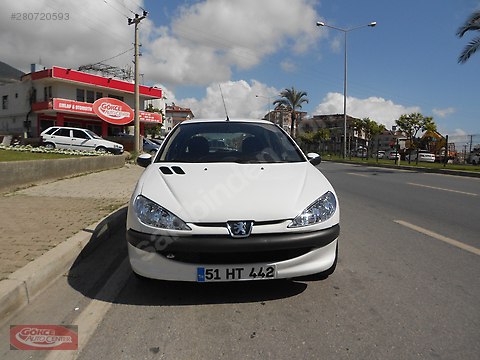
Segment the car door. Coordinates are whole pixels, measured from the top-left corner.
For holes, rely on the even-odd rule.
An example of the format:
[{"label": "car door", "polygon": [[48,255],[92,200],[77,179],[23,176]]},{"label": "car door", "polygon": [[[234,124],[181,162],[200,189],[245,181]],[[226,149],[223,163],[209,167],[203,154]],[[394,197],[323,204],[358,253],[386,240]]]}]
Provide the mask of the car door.
[{"label": "car door", "polygon": [[65,128],[59,128],[58,130],[53,133],[51,137],[51,141],[55,144],[55,147],[63,149],[70,149],[71,147],[71,129]]},{"label": "car door", "polygon": [[84,130],[78,129],[73,129],[72,132],[73,132],[72,141],[72,148],[76,150],[90,151],[95,149],[95,145],[93,140],[92,139]]}]

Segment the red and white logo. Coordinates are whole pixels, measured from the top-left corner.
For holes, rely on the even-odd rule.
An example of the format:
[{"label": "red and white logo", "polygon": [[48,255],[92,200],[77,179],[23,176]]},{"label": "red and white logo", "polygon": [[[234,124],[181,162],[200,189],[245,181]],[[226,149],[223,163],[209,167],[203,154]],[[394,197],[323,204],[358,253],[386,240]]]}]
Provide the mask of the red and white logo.
[{"label": "red and white logo", "polygon": [[117,99],[113,98],[100,98],[93,103],[93,110],[95,114],[105,121],[112,124],[117,125],[125,125],[131,122],[134,117],[134,113],[132,109],[125,103]]},{"label": "red and white logo", "polygon": [[58,325],[10,325],[10,348],[13,350],[78,350],[78,327],[74,325],[68,325],[64,326]]}]

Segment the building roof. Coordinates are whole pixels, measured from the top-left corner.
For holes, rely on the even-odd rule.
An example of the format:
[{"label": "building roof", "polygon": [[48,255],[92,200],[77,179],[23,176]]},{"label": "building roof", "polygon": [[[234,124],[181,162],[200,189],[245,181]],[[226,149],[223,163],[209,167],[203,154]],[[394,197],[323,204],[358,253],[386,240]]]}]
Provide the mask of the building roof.
[{"label": "building roof", "polygon": [[21,80],[21,78],[24,74],[23,72],[5,63],[0,61],[0,84],[3,83],[7,83],[16,82]]},{"label": "building roof", "polygon": [[[83,84],[107,89],[130,93],[134,93],[135,84],[133,83],[116,79],[103,77],[101,76],[55,66],[51,68],[24,75],[23,78],[29,77],[33,80],[48,79],[55,79],[60,81]],[[139,88],[140,95],[148,99],[155,99],[162,98],[162,89],[140,85]]]}]

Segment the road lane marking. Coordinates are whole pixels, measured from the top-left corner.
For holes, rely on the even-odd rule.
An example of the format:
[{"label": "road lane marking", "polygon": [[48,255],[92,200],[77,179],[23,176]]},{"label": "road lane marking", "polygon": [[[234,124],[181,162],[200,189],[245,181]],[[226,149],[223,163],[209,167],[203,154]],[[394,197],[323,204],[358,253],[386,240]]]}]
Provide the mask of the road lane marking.
[{"label": "road lane marking", "polygon": [[113,301],[117,298],[121,290],[122,290],[131,274],[130,267],[128,263],[128,259],[125,259],[116,270],[103,287],[89,304],[71,323],[78,326],[78,350],[50,351],[44,360],[53,360],[76,359],[90,339],[112,305]]},{"label": "road lane marking", "polygon": [[464,250],[480,256],[480,249],[473,246],[468,245],[459,241],[446,237],[442,235],[421,227],[415,225],[401,220],[392,220],[396,223],[431,237],[435,239],[439,240]]},{"label": "road lane marking", "polygon": [[370,176],[366,174],[354,173],[349,173],[351,172],[347,173],[347,174],[352,175],[365,177],[369,177]]},{"label": "road lane marking", "polygon": [[427,188],[444,191],[462,194],[472,196],[479,196],[478,194],[474,193],[467,192],[450,189],[443,188],[425,185],[421,184],[413,183],[408,182],[407,184],[409,185]]}]

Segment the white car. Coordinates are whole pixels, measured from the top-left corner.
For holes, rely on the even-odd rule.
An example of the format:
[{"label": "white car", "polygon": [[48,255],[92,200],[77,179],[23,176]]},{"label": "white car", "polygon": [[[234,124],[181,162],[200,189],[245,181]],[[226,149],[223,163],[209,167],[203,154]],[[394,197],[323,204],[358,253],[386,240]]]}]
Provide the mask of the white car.
[{"label": "white car", "polygon": [[123,145],[104,139],[88,129],[68,127],[53,126],[47,129],[40,134],[44,146],[51,149],[55,148],[88,151],[110,152],[115,154],[119,154],[123,153]]},{"label": "white car", "polygon": [[400,153],[397,151],[390,151],[390,153],[389,151],[387,155],[386,153],[386,157],[390,160],[396,160],[400,159]]},{"label": "white car", "polygon": [[146,168],[139,181],[129,203],[127,219],[127,238],[130,263],[134,273],[142,277],[177,281],[210,282],[288,278],[317,274],[324,278],[334,272],[337,261],[337,239],[340,231],[338,199],[332,186],[316,167],[321,161],[317,154],[311,153],[306,156],[284,130],[268,121],[256,120],[190,120],[181,123],[171,131],[154,158],[149,154],[142,154],[137,162]]},{"label": "white car", "polygon": [[472,156],[471,161],[472,165],[480,165],[480,154],[475,154],[477,155]]},{"label": "white car", "polygon": [[[420,162],[428,162],[432,163],[435,162],[435,155],[431,153],[426,150],[418,150],[418,160]],[[408,162],[409,157],[411,162],[412,162],[417,160],[417,150],[413,150],[410,154],[405,157]]]}]

